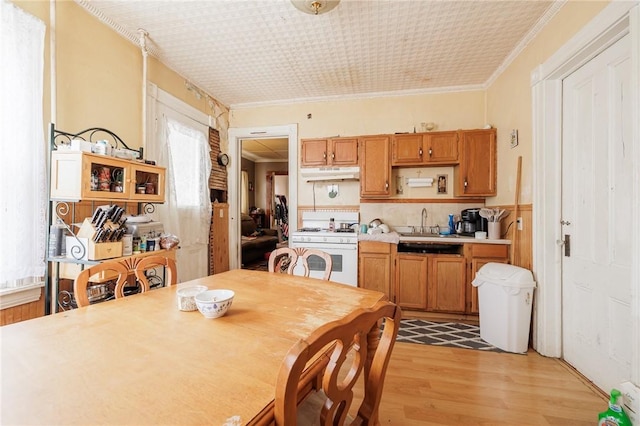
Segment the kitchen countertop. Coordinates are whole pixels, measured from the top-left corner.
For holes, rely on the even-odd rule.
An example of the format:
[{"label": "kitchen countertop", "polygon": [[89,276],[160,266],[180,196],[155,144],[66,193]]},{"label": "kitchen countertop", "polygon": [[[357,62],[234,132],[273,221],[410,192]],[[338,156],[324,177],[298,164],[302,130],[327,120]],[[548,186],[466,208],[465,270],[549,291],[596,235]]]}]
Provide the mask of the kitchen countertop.
[{"label": "kitchen countertop", "polygon": [[467,243],[480,244],[511,244],[511,240],[507,239],[477,239],[473,237],[458,236],[454,237],[444,236],[403,236],[396,232],[389,232],[391,233],[373,234],[358,234],[358,241],[375,241],[396,244],[400,242],[423,242],[428,243],[463,244]]},{"label": "kitchen countertop", "polygon": [[477,239],[473,237],[468,237],[462,236],[458,237],[438,236],[431,237],[415,236],[417,237],[400,236],[400,242],[423,242],[459,244],[471,243],[476,244],[511,244],[511,240],[507,239]]}]

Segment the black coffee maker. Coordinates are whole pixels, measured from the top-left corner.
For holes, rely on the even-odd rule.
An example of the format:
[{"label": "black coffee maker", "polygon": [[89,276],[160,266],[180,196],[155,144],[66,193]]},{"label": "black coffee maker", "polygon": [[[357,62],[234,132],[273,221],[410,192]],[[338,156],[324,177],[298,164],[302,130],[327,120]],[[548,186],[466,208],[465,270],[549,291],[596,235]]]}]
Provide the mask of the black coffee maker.
[{"label": "black coffee maker", "polygon": [[483,231],[487,232],[488,228],[488,224],[487,219],[481,217],[479,213],[481,208],[470,208],[462,210],[461,215],[461,221],[459,225],[459,230],[458,234],[466,236],[475,236],[475,231]]}]

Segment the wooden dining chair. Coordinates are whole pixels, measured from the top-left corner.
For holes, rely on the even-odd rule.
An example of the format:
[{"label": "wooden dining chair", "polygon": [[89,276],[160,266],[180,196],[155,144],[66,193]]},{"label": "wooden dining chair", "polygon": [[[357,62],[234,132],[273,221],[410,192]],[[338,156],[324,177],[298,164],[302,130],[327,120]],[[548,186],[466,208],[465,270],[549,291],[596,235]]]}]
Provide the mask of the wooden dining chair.
[{"label": "wooden dining chair", "polygon": [[[326,324],[315,331],[306,339],[298,341],[289,351],[281,366],[277,380],[274,412],[276,425],[310,424],[329,425],[345,425],[354,395],[353,388],[364,370],[364,396],[352,423],[366,425],[379,425],[378,412],[386,371],[399,328],[401,316],[401,309],[392,302],[380,301],[372,309],[359,309],[341,320]],[[321,390],[311,391],[312,383],[319,373],[321,378]],[[379,340],[375,338],[381,324],[383,325]],[[306,397],[304,392],[310,392]]]},{"label": "wooden dining chair", "polygon": [[125,264],[120,261],[106,261],[90,267],[81,271],[74,281],[74,296],[78,307],[82,307],[87,306],[91,303],[88,292],[92,278],[99,274],[99,278],[95,280],[101,282],[110,280],[108,277],[116,281],[114,290],[114,294],[116,298],[124,297],[124,288],[127,282],[129,270]]},{"label": "wooden dining chair", "polygon": [[151,286],[149,282],[149,278],[147,275],[147,271],[151,270],[158,267],[164,267],[165,274],[165,278],[164,282],[165,286],[177,284],[177,268],[175,260],[169,257],[158,255],[151,255],[153,256],[144,257],[135,265],[134,270],[135,275],[141,287],[140,292],[144,292],[149,290]]},{"label": "wooden dining chair", "polygon": [[268,267],[268,272],[279,272],[293,274],[295,266],[300,263],[303,268],[303,275],[308,277],[310,273],[309,260],[310,257],[316,256],[322,259],[325,265],[324,272],[322,279],[329,280],[331,275],[332,265],[332,259],[330,255],[323,251],[315,249],[299,248],[290,248],[284,247],[272,251],[269,258]]}]

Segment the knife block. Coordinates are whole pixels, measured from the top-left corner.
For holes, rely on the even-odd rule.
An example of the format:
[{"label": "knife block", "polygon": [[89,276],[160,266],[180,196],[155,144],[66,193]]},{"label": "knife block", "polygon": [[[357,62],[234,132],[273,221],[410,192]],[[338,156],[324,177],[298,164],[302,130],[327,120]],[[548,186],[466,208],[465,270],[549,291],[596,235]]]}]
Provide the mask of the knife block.
[{"label": "knife block", "polygon": [[[96,243],[93,240],[97,232],[97,230],[87,217],[83,222],[77,234],[77,239],[74,237],[66,237],[67,257],[74,258],[73,253],[76,251],[80,252],[84,249],[84,256],[79,259],[84,260],[100,260],[119,257],[122,257],[122,241],[110,242],[102,242]],[[107,229],[115,229],[118,227],[108,220],[103,227]],[[79,247],[81,243],[83,247]]]}]

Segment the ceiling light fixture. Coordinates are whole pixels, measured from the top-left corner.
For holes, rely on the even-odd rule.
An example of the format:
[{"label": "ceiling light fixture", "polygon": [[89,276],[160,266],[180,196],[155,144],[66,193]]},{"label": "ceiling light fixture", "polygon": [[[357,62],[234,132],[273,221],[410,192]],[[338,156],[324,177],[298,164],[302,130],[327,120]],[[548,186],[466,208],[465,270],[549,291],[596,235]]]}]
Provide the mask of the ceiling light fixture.
[{"label": "ceiling light fixture", "polygon": [[291,3],[298,9],[305,13],[317,15],[322,14],[328,12],[336,7],[341,0],[291,0]]}]

